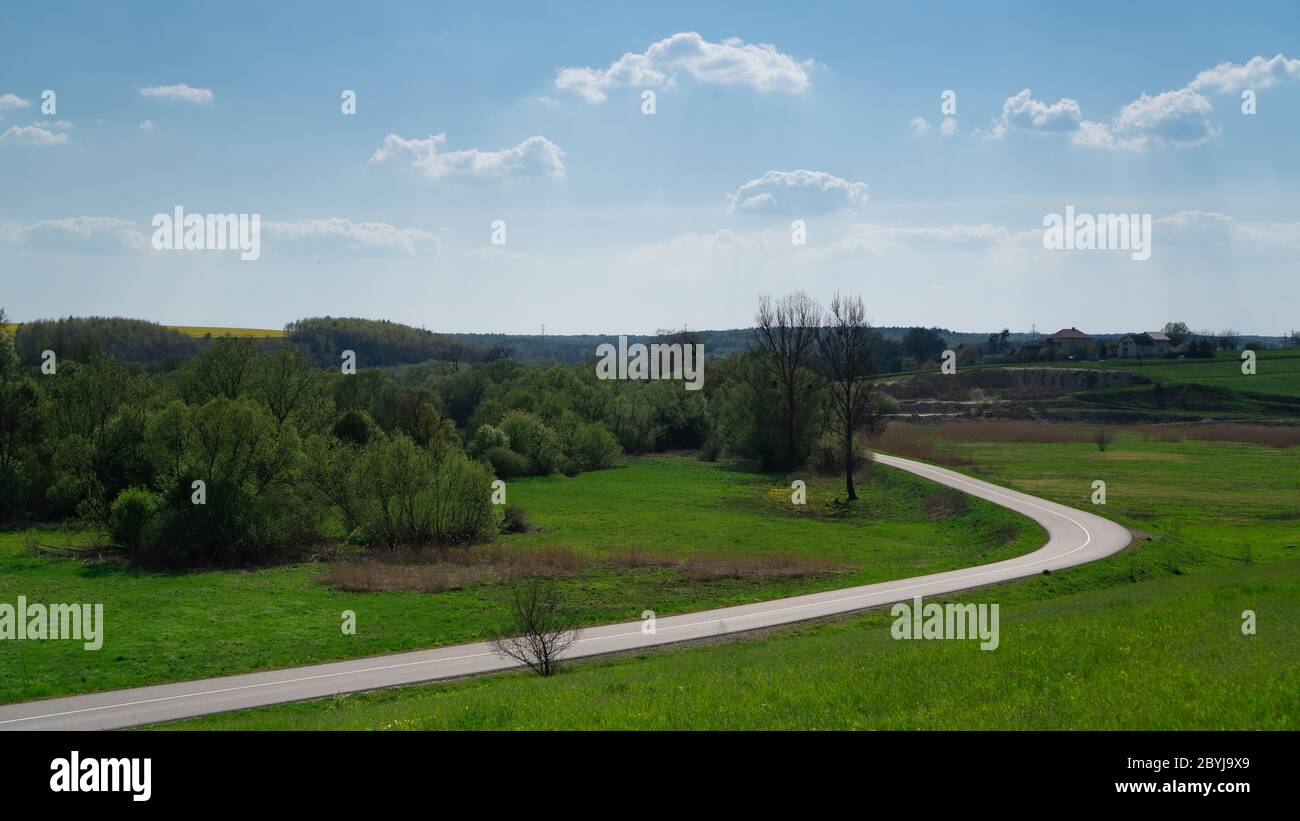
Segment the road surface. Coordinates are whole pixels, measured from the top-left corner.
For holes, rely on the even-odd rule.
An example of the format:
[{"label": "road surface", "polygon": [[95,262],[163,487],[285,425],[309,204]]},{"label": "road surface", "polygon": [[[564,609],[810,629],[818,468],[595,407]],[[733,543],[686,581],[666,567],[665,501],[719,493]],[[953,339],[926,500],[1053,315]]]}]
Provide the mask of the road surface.
[{"label": "road surface", "polygon": [[[658,619],[653,633],[644,632],[641,621],[585,629],[566,657],[588,657],[785,624],[851,612],[923,596],[930,597],[1082,564],[1116,553],[1131,542],[1128,530],[1099,516],[985,482],[950,470],[892,456],[876,455],[876,460],[1014,510],[1040,523],[1050,535],[1046,545],[1026,556],[958,570]],[[517,662],[499,656],[485,642],[294,668],[106,692],[0,706],[0,730],[68,730],[111,729],[353,692],[498,671],[518,666]]]}]

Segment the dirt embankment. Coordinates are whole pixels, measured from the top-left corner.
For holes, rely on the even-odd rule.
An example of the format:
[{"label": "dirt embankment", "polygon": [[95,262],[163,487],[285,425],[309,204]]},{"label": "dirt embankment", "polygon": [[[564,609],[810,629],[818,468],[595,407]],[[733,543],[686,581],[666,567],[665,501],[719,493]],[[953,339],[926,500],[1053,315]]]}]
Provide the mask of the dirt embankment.
[{"label": "dirt embankment", "polygon": [[881,388],[898,400],[939,400],[963,402],[972,400],[972,391],[980,391],[1004,400],[1025,399],[1040,399],[1069,395],[1079,391],[1150,383],[1146,377],[1124,371],[1080,368],[998,368],[985,370],[967,370],[948,375],[935,373],[916,375],[901,381],[884,384]]}]

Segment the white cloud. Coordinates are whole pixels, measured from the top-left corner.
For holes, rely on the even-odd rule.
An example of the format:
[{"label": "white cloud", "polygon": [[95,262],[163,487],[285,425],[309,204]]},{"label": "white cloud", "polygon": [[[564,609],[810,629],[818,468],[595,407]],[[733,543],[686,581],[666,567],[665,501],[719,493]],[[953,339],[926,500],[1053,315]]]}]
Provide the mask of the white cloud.
[{"label": "white cloud", "polygon": [[0,226],[0,238],[5,244],[21,246],[30,250],[43,251],[73,251],[88,252],[101,251],[146,250],[149,246],[149,240],[133,222],[113,217],[81,216],[41,221],[25,225],[9,223]]},{"label": "white cloud", "polygon": [[1288,59],[1279,54],[1269,59],[1257,55],[1243,65],[1224,61],[1213,68],[1199,72],[1188,88],[1197,91],[1209,91],[1221,93],[1234,93],[1246,89],[1261,90],[1285,83],[1300,80],[1300,59]]},{"label": "white cloud", "polygon": [[1069,98],[1063,98],[1050,105],[1034,99],[1030,90],[1026,88],[1004,102],[1000,118],[996,121],[988,136],[1001,137],[1011,130],[1021,130],[1039,133],[1060,133],[1076,130],[1083,118],[1078,102]]},{"label": "white cloud", "polygon": [[[999,139],[1014,131],[1044,134],[1066,134],[1074,145],[1113,150],[1141,150],[1152,147],[1187,147],[1201,145],[1220,133],[1210,120],[1213,106],[1202,93],[1232,93],[1248,88],[1259,90],[1300,80],[1300,59],[1289,59],[1280,54],[1270,58],[1255,56],[1243,65],[1224,61],[1213,68],[1202,71],[1185,87],[1152,95],[1145,94],[1125,105],[1110,123],[1085,120],[1078,102],[1067,97],[1049,105],[1034,99],[1028,88],[1004,101],[1002,113],[988,130],[975,132],[986,138]],[[918,117],[912,120],[913,133],[921,137],[933,129],[924,118]]]},{"label": "white cloud", "polygon": [[10,93],[0,94],[0,111],[6,111],[29,107],[32,104],[27,100]]},{"label": "white cloud", "polygon": [[1164,243],[1195,247],[1232,244],[1241,249],[1300,249],[1300,222],[1244,224],[1231,216],[1218,212],[1182,211],[1153,221],[1153,235]]},{"label": "white cloud", "polygon": [[69,139],[66,131],[72,128],[72,123],[65,121],[50,122],[48,121],[34,122],[31,126],[12,126],[0,134],[0,143],[36,145],[53,145],[66,143]]},{"label": "white cloud", "polygon": [[1086,120],[1077,101],[1065,97],[1050,105],[1034,99],[1030,90],[1025,89],[1005,101],[1000,115],[989,130],[980,133],[986,138],[999,139],[1014,131],[1038,134],[1067,136],[1073,144],[1085,147],[1115,150],[1138,150],[1153,147],[1201,145],[1217,133],[1209,118],[1212,108],[1210,101],[1194,90],[1186,88],[1151,96],[1145,94],[1126,105],[1110,123]]},{"label": "white cloud", "polygon": [[410,227],[398,228],[388,223],[378,222],[356,222],[338,217],[326,219],[304,219],[288,222],[262,222],[262,229],[270,238],[283,241],[294,241],[320,239],[341,241],[345,249],[354,251],[368,249],[399,251],[412,256],[424,248],[432,248],[435,253],[441,253],[441,245],[436,235],[424,230]]},{"label": "white cloud", "polygon": [[[908,123],[914,137],[926,137],[934,133],[935,128],[924,116],[916,116]],[[959,132],[959,126],[955,117],[948,116],[943,119],[938,128],[939,133],[945,138],[957,136]]]},{"label": "white cloud", "polygon": [[607,68],[571,67],[558,69],[555,79],[556,88],[578,94],[591,103],[604,102],[609,89],[623,87],[673,87],[680,77],[689,77],[699,83],[723,85],[746,85],[760,91],[804,92],[810,85],[811,60],[800,61],[777,50],[774,45],[746,43],[735,37],[712,43],[695,32],[680,32],[653,44],[642,53],[626,53]]},{"label": "white cloud", "polygon": [[1125,106],[1113,121],[1109,129],[1119,142],[1144,147],[1148,145],[1163,146],[1194,146],[1204,143],[1217,133],[1209,119],[1212,107],[1208,99],[1190,88],[1160,93],[1153,97],[1145,94]]},{"label": "white cloud", "polygon": [[211,90],[202,88],[194,88],[183,83],[173,85],[144,87],[138,89],[141,96],[178,100],[201,105],[213,102],[215,96]]},{"label": "white cloud", "polygon": [[747,212],[777,212],[789,214],[816,214],[855,208],[868,202],[868,184],[861,182],[851,182],[823,171],[796,170],[792,171],[773,171],[745,183],[733,194],[729,195],[732,210]]},{"label": "white cloud", "polygon": [[145,120],[139,124],[138,128],[142,131],[147,132],[151,132],[155,131],[155,127],[151,120]]},{"label": "white cloud", "polygon": [[548,176],[561,178],[566,174],[562,158],[565,153],[559,146],[542,136],[530,136],[515,147],[494,151],[484,151],[476,148],[449,152],[442,150],[447,138],[445,132],[422,139],[407,139],[391,133],[369,159],[370,164],[391,161],[407,165],[430,179],[460,182],[491,181],[533,176]]}]

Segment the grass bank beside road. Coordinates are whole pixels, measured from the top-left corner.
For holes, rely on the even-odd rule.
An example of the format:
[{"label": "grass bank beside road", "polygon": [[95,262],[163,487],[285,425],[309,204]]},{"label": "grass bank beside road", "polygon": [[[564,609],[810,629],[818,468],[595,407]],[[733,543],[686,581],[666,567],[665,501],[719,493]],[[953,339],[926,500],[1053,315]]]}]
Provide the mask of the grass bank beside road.
[{"label": "grass bank beside road", "polygon": [[[538,531],[502,537],[498,550],[507,555],[564,557],[555,573],[568,607],[586,625],[635,620],[648,608],[663,616],[969,566],[1030,552],[1046,540],[1036,523],[991,503],[940,492],[938,486],[904,472],[880,467],[860,486],[861,505],[843,513],[829,503],[843,490],[834,479],[809,481],[809,505],[791,506],[789,482],[780,477],[684,457],[631,459],[626,467],[565,477],[518,479],[508,483],[508,501],[523,507]],[[509,593],[493,567],[448,585],[443,575],[429,576],[428,564],[304,563],[261,569],[159,573],[125,565],[32,553],[25,547],[25,531],[0,532],[0,601],[103,603],[105,623],[103,648],[89,653],[72,641],[11,641],[1,643],[0,703],[261,670],[482,640],[501,626]],[[357,635],[342,635],[342,611],[356,612]],[[61,544],[65,535],[47,530],[37,534],[42,543]],[[366,592],[329,583],[341,567],[344,579]]]},{"label": "grass bank beside road", "polygon": [[[628,657],[579,662],[550,680],[514,673],[209,716],[167,726],[189,729],[679,729],[784,729],[841,728],[908,729],[1299,729],[1300,713],[1300,466],[1294,448],[1247,442],[1160,439],[1142,432],[1121,433],[1104,453],[1072,431],[1045,426],[1040,441],[996,441],[1000,428],[951,424],[924,441],[930,456],[941,456],[982,478],[1115,518],[1138,532],[1139,540],[1123,552],[1088,565],[946,597],[948,601],[998,603],[1002,611],[999,648],[987,652],[971,641],[894,641],[887,611],[764,632],[712,646],[660,650]],[[1107,506],[1091,507],[1092,481],[1107,482]],[[1242,635],[1243,613],[1250,609],[1257,619],[1257,634]],[[923,436],[902,426],[894,441]]]}]

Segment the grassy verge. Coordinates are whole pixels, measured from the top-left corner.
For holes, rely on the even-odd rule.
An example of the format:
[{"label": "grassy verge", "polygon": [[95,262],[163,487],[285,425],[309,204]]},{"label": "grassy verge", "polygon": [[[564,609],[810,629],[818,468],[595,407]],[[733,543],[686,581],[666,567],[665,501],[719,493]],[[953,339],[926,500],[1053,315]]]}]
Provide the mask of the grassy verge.
[{"label": "grassy verge", "polygon": [[[949,600],[999,603],[1002,641],[997,651],[980,651],[977,642],[893,641],[888,614],[879,611],[826,623],[782,629],[724,644],[578,663],[555,679],[509,674],[211,716],[169,726],[230,729],[745,728],[1141,728],[1296,728],[1300,713],[1300,556],[1297,551],[1300,467],[1291,449],[1235,442],[1165,442],[1123,435],[1103,453],[1092,444],[1073,442],[981,442],[976,432],[964,440],[932,443],[941,452],[955,448],[974,462],[979,476],[1072,505],[1087,508],[1094,478],[1108,481],[1106,513],[1149,536],[1116,556],[1077,568],[956,595]],[[1258,635],[1241,634],[1244,610],[1257,613]]]},{"label": "grassy verge", "polygon": [[[789,504],[789,483],[778,477],[680,457],[632,460],[627,467],[566,477],[511,481],[508,501],[523,506],[539,531],[502,538],[506,547],[528,552],[562,548],[585,558],[585,568],[560,580],[567,601],[581,621],[589,624],[636,620],[645,608],[667,615],[967,566],[1030,552],[1045,540],[1038,526],[1017,514],[976,499],[953,509],[942,496],[926,505],[937,486],[903,472],[879,467],[861,487],[862,502],[849,514],[838,513],[827,503],[843,490],[834,480],[810,480],[808,506]],[[326,566],[301,564],[250,571],[156,573],[121,565],[31,554],[20,531],[0,532],[0,601],[103,603],[106,623],[103,648],[90,653],[66,641],[3,641],[4,676],[0,676],[0,703],[350,658],[484,639],[498,627],[508,591],[499,584],[481,583],[435,593],[404,591],[350,592],[323,584]],[[672,566],[619,567],[615,558],[634,549],[661,556],[804,556],[833,564],[837,570],[797,576],[777,574],[701,579]],[[344,609],[357,613],[357,635],[346,636],[339,630]],[[58,543],[59,534],[45,533],[42,542]]]},{"label": "grassy verge", "polygon": [[[1187,578],[1173,577],[1032,602],[1033,581],[967,595],[964,600],[1012,600],[1003,606],[1000,647],[986,653],[973,641],[893,641],[888,614],[881,611],[833,623],[786,629],[717,646],[664,651],[581,664],[549,680],[516,673],[208,716],[165,726],[178,729],[838,729],[1296,729],[1300,704],[1300,559]],[[1260,618],[1259,635],[1243,636],[1240,613],[1253,608]]]}]

